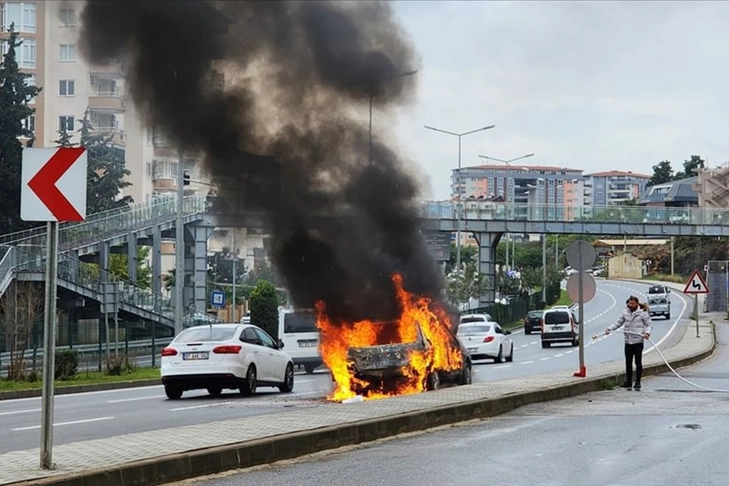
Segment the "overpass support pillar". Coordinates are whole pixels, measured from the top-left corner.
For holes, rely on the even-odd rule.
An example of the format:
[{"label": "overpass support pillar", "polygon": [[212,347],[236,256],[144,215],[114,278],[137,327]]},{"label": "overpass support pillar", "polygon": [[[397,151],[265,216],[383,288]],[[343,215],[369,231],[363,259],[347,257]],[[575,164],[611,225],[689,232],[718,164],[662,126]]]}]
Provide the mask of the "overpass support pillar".
[{"label": "overpass support pillar", "polygon": [[136,284],[137,280],[137,276],[138,260],[137,262],[138,252],[137,240],[138,236],[137,233],[131,233],[128,237],[127,251],[128,261],[128,276],[130,281]]},{"label": "overpass support pillar", "polygon": [[204,313],[207,308],[208,299],[207,290],[207,242],[213,231],[214,227],[189,224],[185,226],[184,238],[185,242],[185,259],[184,263],[185,273],[185,285],[183,291],[187,314],[191,314],[196,310]]},{"label": "overpass support pillar", "polygon": [[101,269],[101,273],[100,278],[101,282],[108,282],[109,280],[110,257],[111,249],[109,241],[101,241],[99,248],[99,264]]},{"label": "overpass support pillar", "polygon": [[474,234],[479,246],[479,272],[485,276],[485,280],[484,289],[479,300],[479,307],[483,307],[493,304],[495,300],[496,254],[496,248],[502,236],[502,233],[479,232]]},{"label": "overpass support pillar", "polygon": [[160,303],[156,301],[162,290],[161,245],[161,230],[159,225],[155,225],[152,230],[152,256],[151,261],[152,279],[152,287],[155,297],[154,308],[157,309]]}]

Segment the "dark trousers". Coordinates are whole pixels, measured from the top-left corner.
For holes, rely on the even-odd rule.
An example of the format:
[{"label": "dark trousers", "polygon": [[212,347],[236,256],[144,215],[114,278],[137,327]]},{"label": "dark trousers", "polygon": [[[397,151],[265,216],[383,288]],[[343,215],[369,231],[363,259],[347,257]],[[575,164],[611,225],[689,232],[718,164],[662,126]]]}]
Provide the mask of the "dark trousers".
[{"label": "dark trousers", "polygon": [[633,360],[635,360],[636,372],[636,383],[640,383],[642,375],[642,355],[644,347],[644,342],[633,344],[625,343],[625,350],[626,374],[626,382],[632,383],[632,366]]}]

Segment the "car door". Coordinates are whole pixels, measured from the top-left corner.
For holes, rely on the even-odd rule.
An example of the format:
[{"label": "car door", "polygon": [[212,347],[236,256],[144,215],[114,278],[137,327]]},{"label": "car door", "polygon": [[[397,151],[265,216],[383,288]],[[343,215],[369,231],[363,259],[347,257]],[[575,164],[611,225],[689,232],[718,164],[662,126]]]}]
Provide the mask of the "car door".
[{"label": "car door", "polygon": [[497,337],[500,341],[500,344],[502,348],[502,356],[506,356],[510,353],[511,345],[511,339],[507,336],[505,332],[499,324],[495,325],[495,330]]},{"label": "car door", "polygon": [[271,380],[277,382],[284,382],[285,369],[289,359],[278,349],[274,340],[264,331],[258,328],[254,328],[254,330],[258,336],[265,350],[262,354],[265,354],[267,361],[268,361],[267,366],[270,370]]},{"label": "car door", "polygon": [[250,353],[252,356],[252,362],[256,365],[258,380],[262,381],[266,381],[270,379],[271,371],[268,364],[270,362],[267,351],[253,327],[248,327],[243,330],[240,340],[246,347],[246,353]]}]

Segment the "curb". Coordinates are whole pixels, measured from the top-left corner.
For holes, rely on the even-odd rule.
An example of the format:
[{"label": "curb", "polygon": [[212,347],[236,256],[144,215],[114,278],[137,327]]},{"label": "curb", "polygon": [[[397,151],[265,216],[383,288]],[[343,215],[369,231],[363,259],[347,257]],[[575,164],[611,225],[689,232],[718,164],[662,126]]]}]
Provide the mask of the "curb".
[{"label": "curb", "polygon": [[[124,381],[85,385],[57,386],[54,387],[54,396],[78,393],[100,391],[130,388],[148,386],[161,385],[161,380],[158,378],[152,379],[129,381]],[[0,391],[0,400],[41,397],[42,393],[42,389],[32,389],[30,390],[4,391]]]},{"label": "curb", "polygon": [[[524,405],[567,398],[616,386],[615,377],[603,375],[583,381],[526,392],[509,394],[494,398],[464,402],[425,410],[320,428],[314,430],[284,434],[256,440],[202,449],[118,465],[34,480],[9,483],[16,486],[47,485],[81,486],[137,486],[162,484],[237,469],[241,469],[299,457],[318,452],[372,441],[404,433],[413,432],[475,419],[492,417],[509,412]],[[712,325],[713,344],[710,349],[682,358],[671,361],[671,366],[678,368],[696,363],[712,355],[716,347],[715,329]],[[659,374],[669,370],[665,362],[644,367],[644,376]]]}]

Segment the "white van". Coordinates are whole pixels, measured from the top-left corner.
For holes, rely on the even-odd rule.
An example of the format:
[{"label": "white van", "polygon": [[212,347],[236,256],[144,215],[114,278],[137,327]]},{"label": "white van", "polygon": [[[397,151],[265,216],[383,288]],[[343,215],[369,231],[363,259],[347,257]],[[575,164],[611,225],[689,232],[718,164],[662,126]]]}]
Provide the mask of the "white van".
[{"label": "white van", "polygon": [[544,311],[542,316],[541,337],[542,348],[549,348],[552,343],[557,343],[566,342],[571,344],[571,346],[577,346],[579,343],[578,327],[577,326],[578,322],[572,310],[568,308],[552,308]]},{"label": "white van", "polygon": [[279,308],[279,339],[284,345],[284,350],[293,360],[295,366],[303,366],[307,373],[313,373],[314,369],[324,363],[318,349],[320,335],[319,330],[316,326],[316,316],[314,310],[304,309],[298,309],[294,310]]}]

